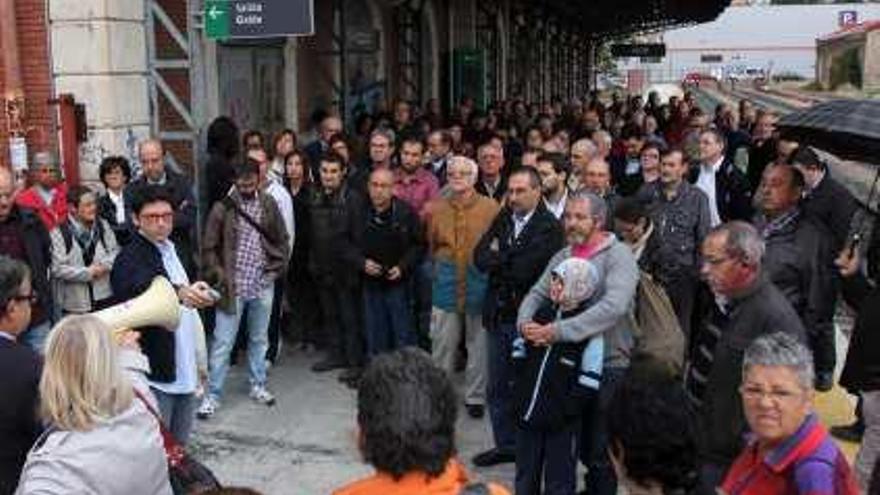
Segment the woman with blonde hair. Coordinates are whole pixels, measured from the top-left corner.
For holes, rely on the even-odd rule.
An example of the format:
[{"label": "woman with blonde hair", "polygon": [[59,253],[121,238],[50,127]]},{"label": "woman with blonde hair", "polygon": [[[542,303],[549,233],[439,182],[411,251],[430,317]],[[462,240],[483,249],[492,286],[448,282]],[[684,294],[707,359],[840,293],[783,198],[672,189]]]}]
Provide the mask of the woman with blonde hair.
[{"label": "woman with blonde hair", "polygon": [[171,495],[164,447],[157,420],[150,412],[143,400],[154,401],[144,377],[148,367],[146,357],[139,353],[136,332],[125,332],[114,341],[112,330],[98,318],[88,315],[64,317],[53,329],[47,341],[44,368],[40,383],[41,415],[48,428],[28,455],[16,494],[59,494],[82,493],[115,495],[129,493]]}]

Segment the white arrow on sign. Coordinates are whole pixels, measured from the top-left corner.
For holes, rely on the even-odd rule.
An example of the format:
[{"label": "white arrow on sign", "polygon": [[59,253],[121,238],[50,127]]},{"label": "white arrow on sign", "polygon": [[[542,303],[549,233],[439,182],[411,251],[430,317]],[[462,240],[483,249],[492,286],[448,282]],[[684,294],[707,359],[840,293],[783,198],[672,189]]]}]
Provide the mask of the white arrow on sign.
[{"label": "white arrow on sign", "polygon": [[224,13],[218,9],[216,5],[212,5],[208,13],[209,18],[213,21],[214,19],[215,21],[217,17],[222,15]]}]

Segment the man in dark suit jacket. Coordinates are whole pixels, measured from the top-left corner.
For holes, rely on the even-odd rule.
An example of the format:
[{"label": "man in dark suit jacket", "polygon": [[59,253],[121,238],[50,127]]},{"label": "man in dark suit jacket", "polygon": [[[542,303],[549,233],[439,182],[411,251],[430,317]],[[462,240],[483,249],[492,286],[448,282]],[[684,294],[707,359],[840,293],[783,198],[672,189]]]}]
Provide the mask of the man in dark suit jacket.
[{"label": "man in dark suit jacket", "polygon": [[2,400],[0,407],[0,473],[0,495],[12,494],[17,486],[21,470],[30,449],[42,430],[37,414],[38,388],[42,365],[40,357],[28,346],[17,342],[17,338],[30,325],[31,305],[35,300],[27,266],[19,261],[0,254],[0,327],[0,396]]},{"label": "man in dark suit jacket", "polygon": [[712,227],[734,220],[750,221],[753,217],[752,196],[748,180],[744,173],[731,162],[725,158],[724,151],[726,146],[725,137],[718,130],[708,129],[700,135],[700,164],[691,170],[690,180],[710,198],[710,220]]},{"label": "man in dark suit jacket", "polygon": [[518,334],[516,327],[517,312],[522,299],[541,275],[550,259],[564,244],[564,235],[561,223],[549,212],[541,199],[541,183],[539,175],[533,168],[526,167],[513,172],[508,181],[508,205],[501,210],[474,250],[474,264],[489,275],[489,282],[484,304],[483,323],[488,332],[488,358],[489,362],[487,394],[495,447],[476,456],[473,462],[480,467],[514,461],[516,427],[511,409],[513,401],[510,385],[513,373],[511,361],[512,342]]},{"label": "man in dark suit jacket", "polygon": [[831,177],[826,164],[820,160],[816,153],[810,147],[801,147],[792,155],[791,162],[803,175],[808,189],[801,205],[805,216],[822,224],[832,233],[833,239],[832,249],[834,254],[838,254],[845,244],[850,230],[851,222],[857,208],[856,200],[848,190]]}]

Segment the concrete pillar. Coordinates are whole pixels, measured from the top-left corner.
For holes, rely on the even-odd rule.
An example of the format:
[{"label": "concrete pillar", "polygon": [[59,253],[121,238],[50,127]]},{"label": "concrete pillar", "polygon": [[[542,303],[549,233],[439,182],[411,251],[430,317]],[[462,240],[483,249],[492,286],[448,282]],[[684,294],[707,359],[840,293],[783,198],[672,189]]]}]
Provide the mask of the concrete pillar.
[{"label": "concrete pillar", "polygon": [[874,30],[866,33],[865,38],[863,74],[863,90],[869,92],[880,91],[880,30]]},{"label": "concrete pillar", "polygon": [[136,157],[136,142],[150,134],[150,122],[144,0],[48,0],[51,46],[52,76],[57,94],[71,93],[78,102],[85,103],[88,127],[88,141],[80,147],[80,175],[83,181],[98,181],[98,165],[103,157],[111,155],[123,155],[133,161]]}]

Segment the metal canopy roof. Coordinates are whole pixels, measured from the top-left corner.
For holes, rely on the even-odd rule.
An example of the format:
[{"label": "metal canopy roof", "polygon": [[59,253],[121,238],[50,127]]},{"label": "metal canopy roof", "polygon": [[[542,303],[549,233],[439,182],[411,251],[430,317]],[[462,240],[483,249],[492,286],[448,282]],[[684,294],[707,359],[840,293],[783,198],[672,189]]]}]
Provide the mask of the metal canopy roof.
[{"label": "metal canopy roof", "polygon": [[615,37],[637,32],[679,25],[709,22],[718,17],[730,4],[730,0],[545,0],[525,0],[524,5],[556,18],[580,32],[598,38]]}]

